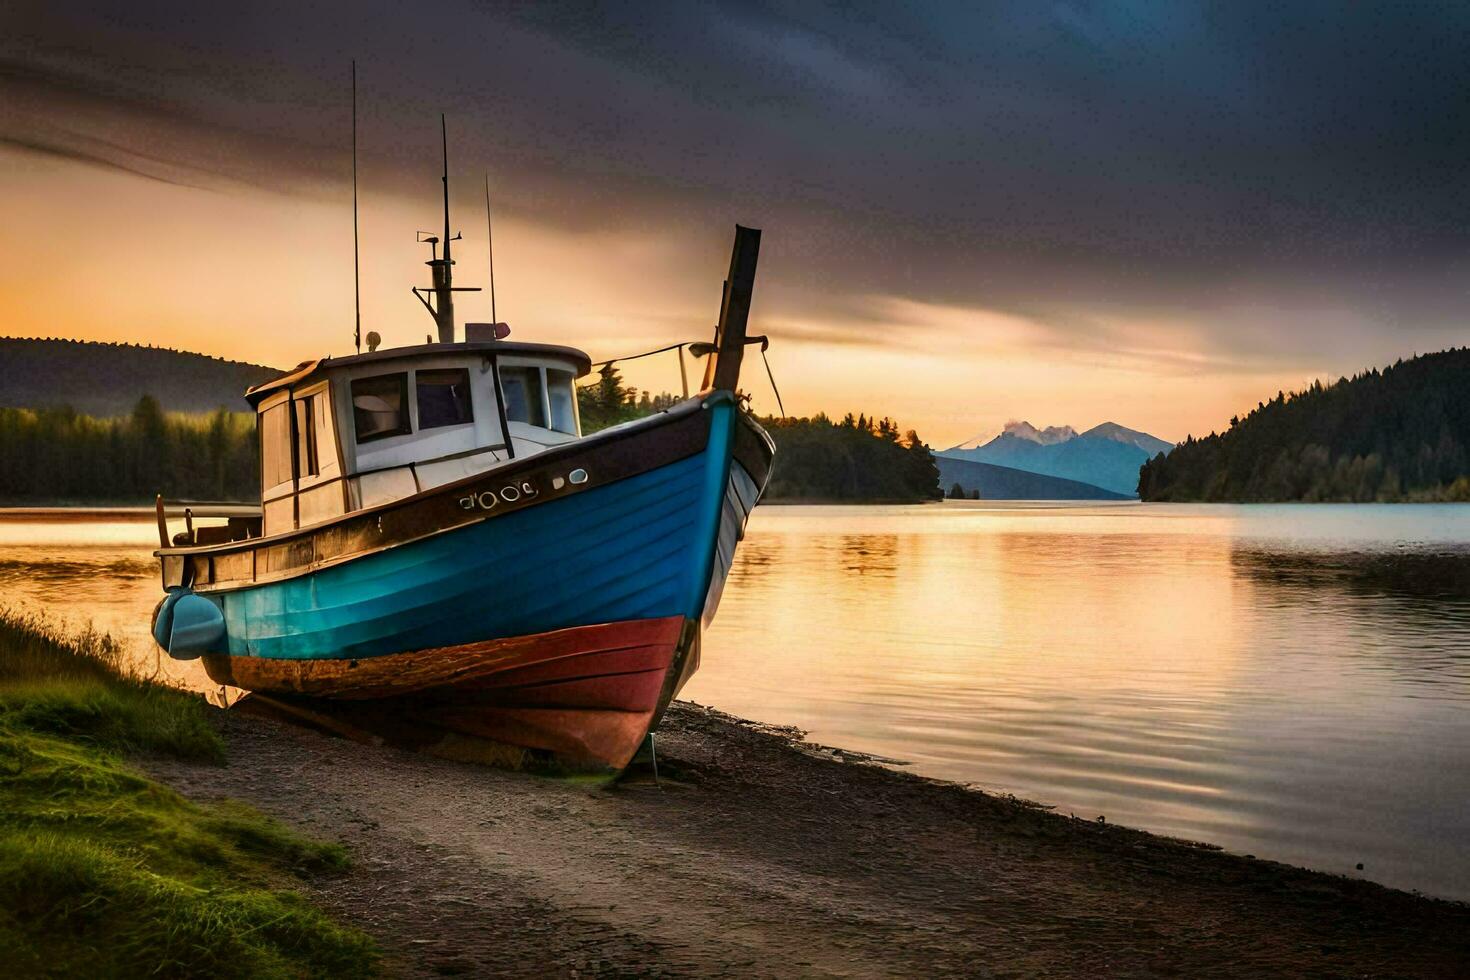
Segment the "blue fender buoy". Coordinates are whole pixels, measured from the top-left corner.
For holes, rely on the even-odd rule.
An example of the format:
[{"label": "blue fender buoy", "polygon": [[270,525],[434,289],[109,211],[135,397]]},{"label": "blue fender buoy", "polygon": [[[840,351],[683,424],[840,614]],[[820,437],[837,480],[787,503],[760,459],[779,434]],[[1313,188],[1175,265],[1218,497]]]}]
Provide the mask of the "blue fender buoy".
[{"label": "blue fender buoy", "polygon": [[225,634],[225,622],[219,607],[209,600],[189,592],[180,592],[165,599],[155,624],[155,638],[166,631],[167,642],[162,644],[172,658],[180,660],[194,659],[217,648]]},{"label": "blue fender buoy", "polygon": [[174,604],[183,593],[183,589],[173,588],[160,601],[155,608],[152,619],[152,634],[158,646],[167,650],[172,626],[172,609]]}]

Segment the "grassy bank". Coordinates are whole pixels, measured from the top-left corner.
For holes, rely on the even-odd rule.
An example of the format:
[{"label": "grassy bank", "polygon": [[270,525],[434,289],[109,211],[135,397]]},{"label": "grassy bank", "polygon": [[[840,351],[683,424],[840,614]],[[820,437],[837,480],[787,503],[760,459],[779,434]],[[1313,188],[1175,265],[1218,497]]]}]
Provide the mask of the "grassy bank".
[{"label": "grassy bank", "polygon": [[198,805],[141,774],[125,761],[133,753],[157,753],[194,761],[223,762],[224,749],[200,699],[128,676],[120,668],[116,644],[94,633],[67,637],[35,619],[0,611],[0,944],[11,976],[186,976],[206,974],[223,977],[359,976],[373,971],[377,958],[367,937],[333,922],[292,890],[293,879],[339,871],[348,863],[341,847],[308,841],[246,806],[229,803]]}]

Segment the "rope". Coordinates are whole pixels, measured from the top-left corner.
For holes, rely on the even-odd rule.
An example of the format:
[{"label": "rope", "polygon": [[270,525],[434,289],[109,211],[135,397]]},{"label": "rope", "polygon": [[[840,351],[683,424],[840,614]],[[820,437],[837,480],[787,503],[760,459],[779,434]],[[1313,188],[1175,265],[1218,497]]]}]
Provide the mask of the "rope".
[{"label": "rope", "polygon": [[634,360],[680,348],[686,346],[692,342],[683,342],[638,354],[613,358],[604,361],[591,364],[592,369],[620,361]]},{"label": "rope", "polygon": [[776,382],[766,354],[766,348],[763,344],[760,351],[777,403],[783,419],[788,417],[785,412]]},{"label": "rope", "polygon": [[[613,358],[590,364],[593,369],[623,361],[634,360],[690,346],[692,342],[682,342],[637,354]],[[787,418],[777,384],[766,354],[767,343],[761,338],[760,353],[782,417]],[[581,391],[596,387],[599,382],[593,382],[577,386]],[[758,342],[749,339],[747,343]]]},{"label": "rope", "polygon": [[[590,365],[591,368],[597,368],[623,361],[632,360],[680,349],[689,345],[694,342],[681,342],[675,344],[633,355],[612,358],[599,362],[595,362]],[[585,384],[577,385],[578,390],[589,390],[598,386],[600,382],[595,381]]]}]

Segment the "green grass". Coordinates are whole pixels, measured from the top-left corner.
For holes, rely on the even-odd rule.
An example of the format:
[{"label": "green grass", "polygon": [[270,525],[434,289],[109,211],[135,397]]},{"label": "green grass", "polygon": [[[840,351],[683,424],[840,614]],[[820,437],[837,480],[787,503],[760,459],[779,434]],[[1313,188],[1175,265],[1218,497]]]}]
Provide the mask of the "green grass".
[{"label": "green grass", "polygon": [[0,611],[0,947],[8,976],[312,977],[357,976],[374,973],[378,957],[366,936],[336,923],[290,889],[294,879],[342,871],[348,860],[341,846],[309,841],[241,803],[194,803],[128,765],[127,754],[156,753],[203,762],[222,762],[225,751],[200,699],[129,676],[120,666],[118,646],[94,632],[68,637],[35,618]]}]

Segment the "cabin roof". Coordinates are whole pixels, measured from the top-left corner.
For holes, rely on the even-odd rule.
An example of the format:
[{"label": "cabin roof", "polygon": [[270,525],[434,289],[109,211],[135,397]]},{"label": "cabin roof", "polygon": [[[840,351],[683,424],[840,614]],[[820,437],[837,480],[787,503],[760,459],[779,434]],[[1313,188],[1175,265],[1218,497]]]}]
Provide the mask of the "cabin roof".
[{"label": "cabin roof", "polygon": [[438,355],[467,353],[557,357],[573,361],[576,366],[576,376],[580,378],[591,372],[590,356],[578,349],[559,345],[502,341],[477,341],[451,344],[436,343],[389,349],[334,358],[330,356],[303,362],[284,374],[247,389],[245,397],[252,407],[270,393],[299,383],[325,370],[377,362],[390,362]]}]

